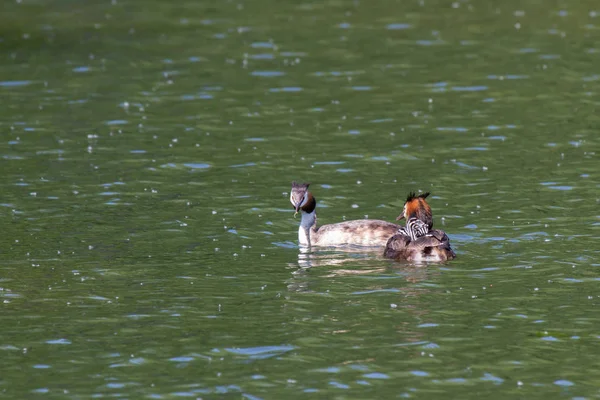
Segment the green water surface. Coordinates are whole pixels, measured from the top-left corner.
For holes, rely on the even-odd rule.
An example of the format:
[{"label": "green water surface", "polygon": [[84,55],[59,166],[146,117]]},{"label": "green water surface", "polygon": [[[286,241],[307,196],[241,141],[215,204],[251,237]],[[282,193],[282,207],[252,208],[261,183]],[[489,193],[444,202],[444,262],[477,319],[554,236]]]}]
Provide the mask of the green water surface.
[{"label": "green water surface", "polygon": [[[592,1],[243,1],[163,1],[120,0],[93,2],[19,0],[5,3],[0,18],[0,215],[3,224],[0,239],[0,392],[4,398],[150,398],[235,398],[258,399],[309,398],[579,399],[600,398],[600,174],[600,4]],[[435,224],[448,233],[459,258],[444,265],[414,266],[383,259],[378,252],[324,250],[307,252],[297,247],[298,223],[288,199],[291,180],[312,182],[321,224],[367,217],[393,221],[409,191],[430,191]]]}]

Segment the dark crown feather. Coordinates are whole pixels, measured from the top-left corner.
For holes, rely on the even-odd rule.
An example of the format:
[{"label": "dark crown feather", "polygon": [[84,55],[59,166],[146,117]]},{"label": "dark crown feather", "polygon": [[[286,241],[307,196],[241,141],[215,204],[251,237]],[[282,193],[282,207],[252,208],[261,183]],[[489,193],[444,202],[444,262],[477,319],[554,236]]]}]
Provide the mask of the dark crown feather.
[{"label": "dark crown feather", "polygon": [[292,186],[293,188],[296,187],[303,188],[307,189],[309,187],[310,183],[305,183],[301,184],[295,181],[292,182]]},{"label": "dark crown feather", "polygon": [[428,197],[430,194],[430,192],[426,192],[418,195],[417,196],[415,192],[410,192],[407,198],[406,202],[409,202],[415,199],[420,198],[424,199]]}]

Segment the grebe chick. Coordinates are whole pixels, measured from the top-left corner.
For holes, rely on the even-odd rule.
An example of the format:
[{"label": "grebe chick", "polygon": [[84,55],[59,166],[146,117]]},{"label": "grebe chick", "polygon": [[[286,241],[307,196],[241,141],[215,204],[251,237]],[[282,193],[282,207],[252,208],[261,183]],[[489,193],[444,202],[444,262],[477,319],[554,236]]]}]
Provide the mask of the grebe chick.
[{"label": "grebe chick", "polygon": [[290,196],[290,201],[297,213],[301,211],[301,220],[298,235],[299,244],[303,246],[336,246],[345,245],[368,246],[379,246],[384,247],[390,238],[396,233],[401,226],[381,220],[373,220],[367,219],[347,221],[339,223],[317,226],[316,207],[316,198],[308,191],[309,183],[300,184],[293,181]]},{"label": "grebe chick", "polygon": [[410,192],[404,205],[401,214],[395,220],[407,219],[407,225],[409,220],[414,218],[419,220],[426,224],[428,232],[433,228],[433,221],[431,208],[425,200],[431,193],[426,192],[417,196],[414,192]]},{"label": "grebe chick", "polygon": [[398,230],[397,234],[390,238],[386,244],[386,248],[384,252],[385,257],[400,260],[404,260],[413,262],[428,261],[440,262],[454,259],[456,256],[450,245],[449,239],[445,232],[441,230],[433,229],[433,221],[431,209],[425,200],[429,194],[428,192],[417,196],[412,191],[407,198],[402,211],[397,220],[405,218],[407,219],[406,225]]}]

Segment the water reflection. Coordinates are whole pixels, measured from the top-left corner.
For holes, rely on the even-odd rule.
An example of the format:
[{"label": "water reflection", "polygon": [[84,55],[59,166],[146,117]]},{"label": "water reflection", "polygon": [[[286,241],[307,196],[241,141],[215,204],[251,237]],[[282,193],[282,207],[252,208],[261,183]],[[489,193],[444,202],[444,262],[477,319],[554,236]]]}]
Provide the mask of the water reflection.
[{"label": "water reflection", "polygon": [[[296,292],[311,292],[310,283],[314,273],[310,270],[316,267],[320,268],[317,274],[321,278],[328,278],[370,276],[380,278],[385,275],[394,279],[401,275],[406,282],[415,283],[427,280],[440,273],[436,268],[430,269],[427,264],[418,264],[384,259],[379,249],[372,249],[345,247],[332,249],[316,250],[304,247],[299,247],[297,264],[290,264],[293,276],[287,283],[288,290]],[[370,285],[356,291],[355,294],[375,293],[386,289],[379,285]]]},{"label": "water reflection", "polygon": [[317,250],[302,246],[300,245],[298,255],[298,266],[301,268],[306,268],[326,266],[339,266],[351,263],[358,266],[368,266],[375,259],[382,256],[382,251],[379,249],[362,249],[354,247],[343,247]]}]

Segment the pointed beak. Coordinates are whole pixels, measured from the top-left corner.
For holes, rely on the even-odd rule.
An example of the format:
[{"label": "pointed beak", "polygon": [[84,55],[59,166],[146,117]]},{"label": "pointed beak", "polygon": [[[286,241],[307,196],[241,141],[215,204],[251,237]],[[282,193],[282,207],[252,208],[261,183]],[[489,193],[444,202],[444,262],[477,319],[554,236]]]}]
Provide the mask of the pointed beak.
[{"label": "pointed beak", "polygon": [[296,217],[296,216],[300,210],[301,205],[299,204],[298,204],[294,206],[295,211],[294,216],[295,219]]},{"label": "pointed beak", "polygon": [[405,218],[405,214],[403,210],[400,215],[396,218],[397,222],[399,220],[401,220]]}]

